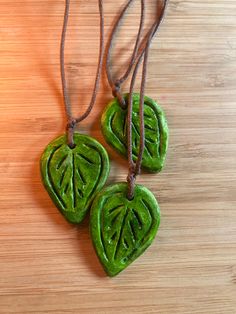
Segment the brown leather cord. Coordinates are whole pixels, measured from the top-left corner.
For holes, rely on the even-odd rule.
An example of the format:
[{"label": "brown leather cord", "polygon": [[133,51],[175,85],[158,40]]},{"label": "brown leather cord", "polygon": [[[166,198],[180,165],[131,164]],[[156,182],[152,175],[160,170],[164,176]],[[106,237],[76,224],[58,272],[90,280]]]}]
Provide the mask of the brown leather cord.
[{"label": "brown leather cord", "polygon": [[65,72],[65,48],[66,34],[68,23],[70,7],[70,0],[65,0],[65,6],[64,19],[61,37],[60,56],[60,60],[61,78],[63,95],[65,108],[68,122],[67,127],[68,140],[68,144],[71,148],[75,147],[73,137],[75,128],[77,124],[85,119],[89,115],[93,108],[95,103],[100,81],[101,74],[104,54],[104,21],[103,4],[103,0],[98,0],[99,9],[100,17],[100,43],[98,63],[96,76],[94,85],[91,99],[89,104],[85,112],[75,119],[72,115],[71,108],[71,104],[69,96],[68,91]]},{"label": "brown leather cord", "polygon": [[137,56],[143,28],[145,12],[145,1],[141,0],[141,9],[140,22],[137,36],[133,52],[129,62],[127,70],[124,74],[120,79],[114,79],[112,74],[111,67],[111,52],[113,44],[114,39],[121,23],[127,12],[134,0],[129,0],[123,9],[118,17],[116,22],[112,30],[108,43],[107,47],[106,60],[106,72],[109,83],[114,97],[117,97],[120,105],[123,109],[127,107],[127,105],[124,99],[123,95],[121,91],[121,86],[127,79],[130,74],[136,58]]},{"label": "brown leather cord", "polygon": [[[150,46],[152,41],[162,22],[164,18],[165,12],[168,2],[168,0],[164,0],[161,13],[156,21],[153,25],[148,36],[147,41],[145,47],[140,54],[134,69],[131,81],[128,102],[127,128],[128,155],[129,171],[127,179],[128,185],[128,195],[127,195],[130,200],[134,197],[134,190],[136,177],[141,171],[141,166],[144,149],[145,143],[144,106],[144,100],[145,88],[147,72],[147,66]],[[140,92],[139,111],[140,133],[140,139],[138,156],[135,164],[132,155],[132,123],[133,93],[138,71],[141,64],[143,58],[143,67],[142,72]]]},{"label": "brown leather cord", "polygon": [[135,67],[131,81],[128,103],[127,128],[127,134],[128,150],[127,155],[128,153],[129,172],[127,177],[128,187],[128,199],[132,199],[134,195],[134,190],[136,177],[141,171],[141,166],[143,154],[145,143],[145,137],[144,114],[144,97],[146,80],[147,70],[148,52],[149,54],[150,43],[146,49],[144,55],[142,74],[141,84],[140,91],[139,114],[140,132],[140,137],[139,150],[137,159],[136,164],[133,160],[132,153],[132,123],[133,101],[133,93],[138,70],[142,60],[142,56],[138,61]]},{"label": "brown leather cord", "polygon": [[[130,89],[128,101],[127,128],[127,138],[128,154],[129,172],[127,177],[128,187],[128,194],[127,196],[130,201],[134,196],[134,190],[136,177],[141,171],[141,166],[145,142],[144,110],[144,101],[145,87],[147,72],[147,66],[149,51],[152,40],[159,28],[159,27],[163,20],[165,11],[168,1],[169,0],[164,0],[161,12],[154,24],[152,25],[151,29],[144,40],[144,45],[142,49],[139,49],[138,44],[139,46],[141,35],[140,26],[136,42],[135,48],[127,71],[123,77],[124,80],[126,80],[131,71],[134,64],[135,64],[130,85]],[[140,127],[140,137],[139,150],[136,163],[133,161],[132,146],[132,123],[133,101],[133,93],[138,71],[142,61],[143,61],[143,65],[141,82],[140,93],[139,111]],[[128,7],[132,1],[128,1],[127,5],[125,7],[119,17],[114,27],[110,41],[110,45],[108,49],[108,55],[107,68],[108,78],[110,85],[114,84],[111,76],[110,65],[110,47],[120,23],[123,18]],[[145,3],[143,0],[142,3],[140,25],[143,25],[144,14],[145,8]],[[120,101],[121,97],[119,95],[118,100]],[[122,83],[125,81],[117,81]],[[121,103],[122,108],[124,104]]]}]

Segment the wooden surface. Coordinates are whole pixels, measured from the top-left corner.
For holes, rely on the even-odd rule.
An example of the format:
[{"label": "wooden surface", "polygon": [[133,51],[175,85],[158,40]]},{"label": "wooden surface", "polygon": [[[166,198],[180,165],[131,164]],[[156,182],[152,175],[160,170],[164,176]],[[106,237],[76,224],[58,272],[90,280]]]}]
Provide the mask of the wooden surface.
[{"label": "wooden surface", "polygon": [[[64,0],[0,0],[0,9],[0,179],[0,313],[11,313],[180,313],[231,314],[236,313],[236,104],[236,2],[232,0],[171,0],[165,22],[158,37],[154,41],[150,55],[146,94],[159,101],[166,113],[170,129],[170,144],[165,170],[159,175],[142,174],[137,181],[144,184],[153,191],[159,202],[162,212],[162,222],[157,238],[147,252],[116,278],[106,277],[96,257],[89,238],[88,219],[79,227],[69,225],[56,210],[41,184],[39,169],[39,158],[44,148],[50,140],[64,131],[65,118],[63,109],[60,85],[58,54]],[[67,47],[67,70],[75,113],[84,110],[89,100],[92,87],[97,59],[98,37],[97,1],[74,1]],[[104,144],[99,125],[99,117],[111,94],[104,75],[96,107],[88,119],[79,126],[80,131],[90,134],[106,146],[113,162],[109,182],[124,181],[127,173],[127,163]],[[124,31],[120,37],[115,69],[120,69],[130,51],[128,47],[136,34],[139,8],[138,3],[124,23]],[[105,21],[107,34],[123,1],[106,0],[105,5]],[[155,1],[148,1],[148,21],[152,21]]]}]

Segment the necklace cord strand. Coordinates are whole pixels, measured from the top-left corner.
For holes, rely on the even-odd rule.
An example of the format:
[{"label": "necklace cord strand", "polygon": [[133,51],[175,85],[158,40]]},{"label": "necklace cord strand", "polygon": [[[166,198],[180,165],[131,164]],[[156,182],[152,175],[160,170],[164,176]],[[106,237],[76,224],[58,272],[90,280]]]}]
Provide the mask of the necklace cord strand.
[{"label": "necklace cord strand", "polygon": [[[147,72],[147,67],[149,51],[153,37],[154,37],[159,27],[163,20],[168,0],[164,0],[161,13],[159,17],[152,27],[148,36],[146,44],[142,51],[139,55],[133,73],[130,86],[130,90],[128,100],[127,128],[127,134],[128,158],[129,170],[127,178],[128,186],[128,192],[127,196],[130,201],[134,196],[134,192],[136,176],[141,173],[141,168],[142,160],[145,144],[145,133],[144,110],[144,100],[145,88]],[[142,61],[143,61],[143,67],[142,72],[140,92],[139,105],[139,113],[140,135],[139,149],[136,162],[135,164],[133,160],[132,141],[132,123],[133,101],[133,93],[138,71]]]},{"label": "necklace cord strand", "polygon": [[129,61],[128,67],[126,71],[120,79],[114,79],[111,69],[111,53],[114,39],[121,23],[127,12],[134,0],[129,0],[119,15],[113,28],[110,37],[108,41],[106,56],[106,70],[108,81],[112,91],[113,96],[117,98],[121,107],[125,109],[127,106],[121,91],[121,86],[127,79],[131,72],[133,66],[135,62],[139,48],[144,22],[145,10],[145,1],[143,0],[141,2],[141,11],[139,27],[137,36],[132,54],[132,55]]},{"label": "necklace cord strand", "polygon": [[98,62],[97,70],[92,94],[90,102],[85,112],[78,117],[77,118],[73,118],[71,110],[71,104],[68,91],[66,78],[65,71],[65,48],[66,34],[67,30],[70,11],[70,0],[65,0],[65,4],[64,19],[62,31],[61,35],[60,56],[60,61],[61,79],[63,95],[64,103],[68,122],[67,125],[68,145],[72,148],[75,146],[73,138],[76,125],[80,122],[84,120],[91,112],[94,106],[97,96],[102,69],[104,54],[104,19],[103,4],[103,0],[98,0],[99,11],[100,19],[100,42]]}]

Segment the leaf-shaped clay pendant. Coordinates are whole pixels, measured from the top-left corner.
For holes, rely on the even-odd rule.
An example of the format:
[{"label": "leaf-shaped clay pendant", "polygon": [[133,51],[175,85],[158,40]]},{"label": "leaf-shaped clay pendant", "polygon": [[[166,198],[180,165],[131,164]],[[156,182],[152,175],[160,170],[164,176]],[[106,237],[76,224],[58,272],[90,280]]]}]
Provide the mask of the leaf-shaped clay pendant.
[{"label": "leaf-shaped clay pendant", "polygon": [[55,204],[68,221],[75,223],[81,222],[85,216],[97,191],[101,189],[105,183],[109,173],[109,160],[108,155],[103,146],[94,139],[88,136],[77,133],[74,133],[74,140],[75,146],[72,150],[67,144],[67,136],[65,135],[58,137],[47,146],[41,158],[41,174],[44,185]]},{"label": "leaf-shaped clay pendant", "polygon": [[135,185],[134,197],[130,202],[127,198],[127,183],[117,183],[106,188],[99,192],[94,200],[91,208],[90,229],[92,240],[97,254],[105,270],[109,276],[115,276],[143,253],[146,248],[151,244],[157,232],[160,221],[160,212],[158,204],[153,194],[146,188],[140,185]]},{"label": "leaf-shaped clay pendant", "polygon": [[[144,100],[145,137],[145,145],[142,163],[142,167],[151,172],[157,172],[161,170],[164,164],[165,159],[168,146],[168,128],[164,113],[160,106],[153,100],[145,95]],[[122,109],[119,104],[117,99],[115,97],[108,105],[103,113],[101,122],[103,135],[108,143],[120,153],[125,156],[127,156],[127,109]],[[132,141],[133,159],[136,160],[138,155],[140,138],[139,107],[139,94],[134,94],[133,97],[132,130]],[[124,95],[127,102],[128,95]]]}]

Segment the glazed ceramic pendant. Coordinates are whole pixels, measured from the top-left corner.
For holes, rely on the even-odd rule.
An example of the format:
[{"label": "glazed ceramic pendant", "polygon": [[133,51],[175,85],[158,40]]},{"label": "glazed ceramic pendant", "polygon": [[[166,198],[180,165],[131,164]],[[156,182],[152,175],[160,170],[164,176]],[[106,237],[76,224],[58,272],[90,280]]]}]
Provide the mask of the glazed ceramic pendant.
[{"label": "glazed ceramic pendant", "polygon": [[[143,168],[150,172],[159,172],[163,167],[168,146],[168,128],[166,119],[163,111],[157,103],[146,95],[144,98],[144,110],[145,132],[145,144],[142,163]],[[127,113],[127,109],[122,109],[119,104],[117,99],[115,97],[108,105],[103,113],[101,122],[102,126],[102,131],[107,143],[111,145],[114,149],[123,155],[127,157],[127,125],[126,121]],[[132,143],[133,159],[137,160],[140,138],[139,107],[139,94],[133,94],[133,101],[132,126]],[[127,94],[125,98],[127,101]]]},{"label": "glazed ceramic pendant", "polygon": [[160,212],[158,204],[153,194],[146,188],[140,185],[135,185],[134,196],[132,200],[127,199],[127,183],[117,183],[102,190],[96,197],[91,208],[90,229],[92,240],[97,254],[105,270],[109,276],[115,276],[124,269],[145,251],[145,250],[152,242],[157,232],[160,221]]},{"label": "glazed ceramic pendant", "polygon": [[[113,27],[107,47],[106,58],[106,72],[109,84],[114,98],[105,109],[101,121],[103,135],[109,144],[128,159],[127,182],[114,184],[100,191],[95,198],[91,207],[90,230],[94,248],[105,270],[109,276],[114,276],[123,270],[142,254],[155,238],[160,222],[160,212],[158,204],[153,194],[144,186],[136,185],[137,176],[141,173],[141,167],[151,172],[157,172],[161,170],[164,164],[168,145],[168,128],[164,113],[158,104],[148,97],[144,96],[146,82],[149,50],[151,42],[163,19],[167,1],[163,0],[161,12],[158,11],[156,21],[146,35],[142,37],[145,13],[145,1],[141,1],[141,11],[139,29],[133,51],[126,69],[121,77],[117,77],[112,72],[112,65],[116,63],[112,58],[112,48],[118,30],[132,1],[128,1],[121,11]],[[133,93],[139,69],[142,64],[140,94]],[[131,74],[128,96],[122,94],[122,86]]]},{"label": "glazed ceramic pendant", "polygon": [[70,223],[80,223],[83,219],[89,209],[95,194],[102,188],[106,181],[109,173],[109,159],[106,151],[103,146],[94,139],[88,136],[74,132],[74,138],[75,148],[69,148],[66,135],[61,136],[52,141],[46,148],[41,158],[41,172],[43,183],[51,198],[60,211]]}]

